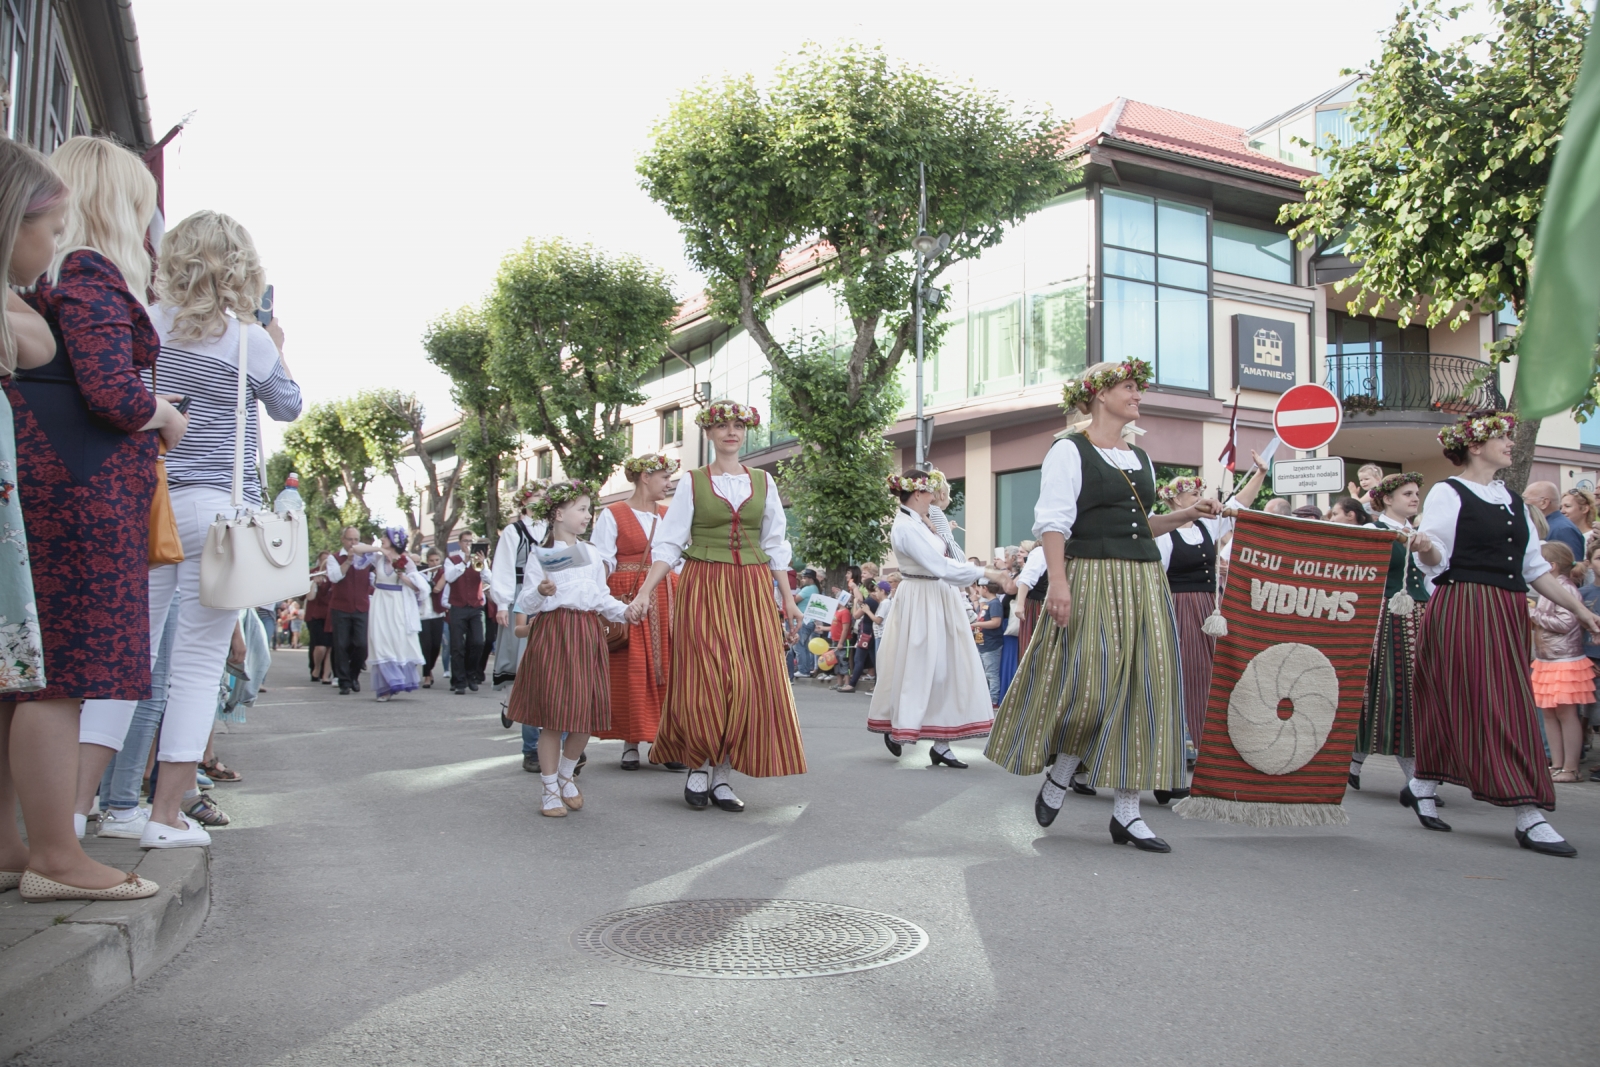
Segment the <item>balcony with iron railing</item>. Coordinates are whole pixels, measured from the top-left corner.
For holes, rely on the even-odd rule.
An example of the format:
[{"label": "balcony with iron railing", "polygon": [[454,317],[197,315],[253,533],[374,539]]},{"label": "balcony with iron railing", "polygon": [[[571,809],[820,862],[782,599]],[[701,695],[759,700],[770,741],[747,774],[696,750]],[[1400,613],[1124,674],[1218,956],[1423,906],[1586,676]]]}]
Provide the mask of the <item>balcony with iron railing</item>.
[{"label": "balcony with iron railing", "polygon": [[1375,416],[1382,412],[1419,412],[1453,416],[1485,408],[1504,410],[1506,401],[1500,390],[1498,371],[1481,360],[1440,353],[1387,351],[1378,353],[1342,353],[1325,355],[1326,386],[1342,400],[1347,418],[1359,414]]}]

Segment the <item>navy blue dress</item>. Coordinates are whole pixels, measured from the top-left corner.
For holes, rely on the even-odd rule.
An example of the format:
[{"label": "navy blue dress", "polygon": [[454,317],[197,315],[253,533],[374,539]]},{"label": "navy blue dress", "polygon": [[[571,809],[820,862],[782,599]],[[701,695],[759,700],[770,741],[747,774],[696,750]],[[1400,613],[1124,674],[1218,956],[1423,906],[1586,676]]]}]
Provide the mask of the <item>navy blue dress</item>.
[{"label": "navy blue dress", "polygon": [[18,701],[67,698],[142,699],[151,693],[148,585],[148,519],[156,482],[157,434],[139,431],[156,413],[156,399],[140,378],[140,370],[155,367],[160,342],[145,310],[129,290],[119,270],[100,254],[82,249],[67,256],[56,285],[44,280],[26,300],[49,322],[59,345],[55,360],[41,368],[19,371],[3,385],[14,412],[18,463],[17,484],[24,515],[44,651],[46,689],[7,696]]}]

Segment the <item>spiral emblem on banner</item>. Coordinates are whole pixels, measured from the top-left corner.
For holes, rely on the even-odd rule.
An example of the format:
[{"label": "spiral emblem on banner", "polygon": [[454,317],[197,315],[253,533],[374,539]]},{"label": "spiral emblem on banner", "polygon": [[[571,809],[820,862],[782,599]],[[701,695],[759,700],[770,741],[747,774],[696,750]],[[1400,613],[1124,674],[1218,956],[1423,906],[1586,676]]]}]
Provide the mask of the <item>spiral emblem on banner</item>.
[{"label": "spiral emblem on banner", "polygon": [[1303,643],[1284,643],[1269,647],[1252,658],[1229,697],[1227,725],[1229,736],[1240,757],[1263,774],[1278,775],[1293,773],[1308,764],[1326,741],[1335,721],[1339,699],[1339,681],[1333,664],[1319,649]]}]

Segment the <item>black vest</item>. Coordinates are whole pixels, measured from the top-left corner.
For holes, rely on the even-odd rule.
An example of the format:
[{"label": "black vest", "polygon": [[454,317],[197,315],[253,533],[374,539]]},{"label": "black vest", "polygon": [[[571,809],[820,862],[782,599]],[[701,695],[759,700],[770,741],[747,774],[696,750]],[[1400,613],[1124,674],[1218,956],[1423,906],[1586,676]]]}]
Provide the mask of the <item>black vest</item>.
[{"label": "black vest", "polygon": [[1510,509],[1485,501],[1452,477],[1446,481],[1459,495],[1460,505],[1449,569],[1435,579],[1435,585],[1463,582],[1493,586],[1524,594],[1528,588],[1522,574],[1522,562],[1528,545],[1529,533],[1522,500],[1512,493]]},{"label": "black vest", "polygon": [[1026,600],[1041,603],[1045,600],[1048,592],[1049,582],[1048,569],[1040,575],[1038,584],[1029,590]]},{"label": "black vest", "polygon": [[1171,593],[1194,592],[1214,594],[1216,590],[1216,547],[1204,523],[1197,523],[1202,539],[1200,545],[1191,545],[1184,541],[1176,529],[1170,534],[1172,547],[1167,573]]},{"label": "black vest", "polygon": [[1105,460],[1083,433],[1068,433],[1063,440],[1078,448],[1081,457],[1082,481],[1071,538],[1066,544],[1065,555],[1070,558],[1106,559],[1111,558],[1140,561],[1159,561],[1160,554],[1147,521],[1148,508],[1155,500],[1154,470],[1146,453],[1137,447],[1132,448],[1142,465],[1138,471],[1124,471]]},{"label": "black vest", "polygon": [[[1397,538],[1391,551],[1391,559],[1384,594],[1386,599],[1398,593],[1403,586],[1415,602],[1422,603],[1430,598],[1420,567],[1408,562],[1410,554],[1403,540]],[[1393,527],[1381,522],[1369,523],[1372,528],[1398,533]]]}]

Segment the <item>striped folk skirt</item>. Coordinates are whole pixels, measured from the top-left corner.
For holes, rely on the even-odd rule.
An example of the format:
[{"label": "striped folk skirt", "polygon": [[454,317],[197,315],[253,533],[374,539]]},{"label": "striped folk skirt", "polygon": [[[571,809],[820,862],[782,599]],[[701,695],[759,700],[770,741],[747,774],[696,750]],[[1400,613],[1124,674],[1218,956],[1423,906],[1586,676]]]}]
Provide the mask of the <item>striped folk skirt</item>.
[{"label": "striped folk skirt", "polygon": [[806,766],[791,685],[787,673],[772,572],[765,564],[740,565],[687,560],[679,580],[673,614],[671,659],[660,727],[648,756],[652,763],[680,762],[692,768],[729,760],[735,770],[755,778],[805,773]]},{"label": "striped folk skirt", "polygon": [[[630,626],[629,643],[625,648],[609,653],[610,688],[612,703],[611,728],[599,734],[602,739],[619,739],[628,742],[654,742],[657,738],[670,663],[672,607],[677,577],[669,571],[653,593],[651,611],[639,622]],[[607,579],[612,596],[625,602],[633,600],[647,573],[647,565],[623,563]]]},{"label": "striped folk skirt", "polygon": [[1499,806],[1534,805],[1554,811],[1555,793],[1548,769],[1530,682],[1530,633],[1525,594],[1474,583],[1453,583],[1440,586],[1428,602],[1418,631],[1416,660],[1415,749],[1417,778],[1458,784],[1469,789],[1475,799]]},{"label": "striped folk skirt", "polygon": [[1411,616],[1392,616],[1386,601],[1382,608],[1358,727],[1356,751],[1412,758],[1416,752],[1414,715],[1417,627],[1427,604],[1419,604]]},{"label": "striped folk skirt", "polygon": [[612,725],[608,654],[603,621],[598,614],[561,608],[535,615],[508,702],[507,716],[518,723],[558,731],[592,735],[604,732]]},{"label": "striped folk skirt", "polygon": [[1063,631],[1047,613],[1042,613],[1013,683],[1001,704],[986,751],[987,758],[1017,775],[1039,774],[1052,752],[1079,757],[1092,785],[1103,788],[1137,790],[1182,788],[1184,780],[1184,727],[1178,641],[1170,592],[1159,561],[1141,562],[1111,559],[1070,559],[1065,570],[1073,606],[1069,624]]},{"label": "striped folk skirt", "polygon": [[1216,607],[1216,595],[1208,592],[1181,592],[1173,594],[1174,611],[1179,642],[1185,722],[1189,742],[1198,750],[1207,704],[1212,675],[1216,638],[1203,632],[1203,623]]}]

